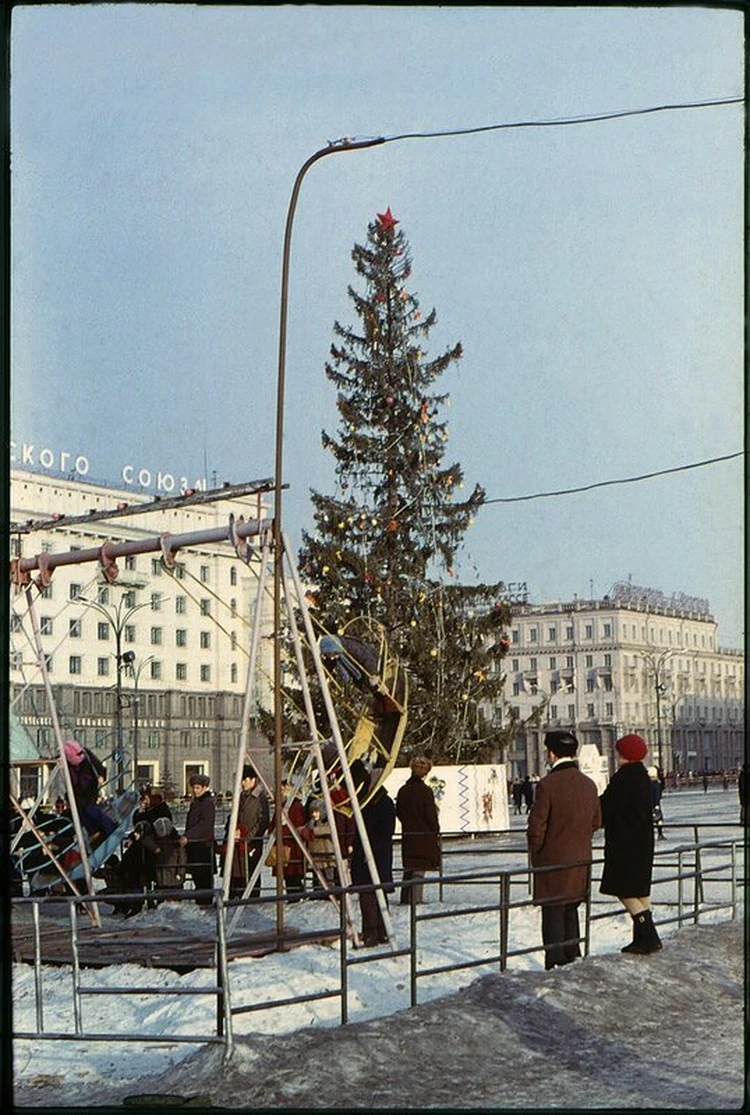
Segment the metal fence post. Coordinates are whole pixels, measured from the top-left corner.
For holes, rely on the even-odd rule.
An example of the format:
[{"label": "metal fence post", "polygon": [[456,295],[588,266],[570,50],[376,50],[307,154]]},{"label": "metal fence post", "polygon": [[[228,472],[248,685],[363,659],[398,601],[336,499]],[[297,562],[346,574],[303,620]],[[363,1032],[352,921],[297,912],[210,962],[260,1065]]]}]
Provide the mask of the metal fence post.
[{"label": "metal fence post", "polygon": [[347,960],[347,936],[346,905],[343,893],[339,897],[339,931],[340,941],[339,950],[340,954],[341,1016],[341,1024],[345,1025],[348,1021],[348,983]]},{"label": "metal fence post", "polygon": [[500,917],[499,936],[500,958],[500,972],[506,971],[509,936],[509,913],[510,891],[510,874],[506,871],[500,874],[500,904],[499,909]]},{"label": "metal fence post", "polygon": [[409,921],[410,927],[410,1005],[413,1007],[417,1005],[417,947],[416,932],[417,922],[413,888],[410,888],[408,892],[410,896],[410,917]]}]

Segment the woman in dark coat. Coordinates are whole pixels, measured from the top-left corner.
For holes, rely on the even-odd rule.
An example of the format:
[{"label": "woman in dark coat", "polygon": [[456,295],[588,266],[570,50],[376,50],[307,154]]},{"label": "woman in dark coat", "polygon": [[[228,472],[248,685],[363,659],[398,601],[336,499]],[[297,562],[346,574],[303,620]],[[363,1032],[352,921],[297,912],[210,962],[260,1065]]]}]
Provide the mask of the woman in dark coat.
[{"label": "woman in dark coat", "polygon": [[413,758],[410,765],[412,774],[408,781],[399,789],[396,800],[396,812],[402,827],[402,845],[403,883],[416,882],[402,887],[400,901],[402,905],[418,904],[422,902],[423,890],[422,881],[427,870],[440,870],[441,862],[438,814],[433,792],[423,781],[433,765],[427,758],[421,756]]},{"label": "woman in dark coat", "polygon": [[618,769],[600,798],[605,836],[604,865],[600,887],[600,893],[617,896],[633,918],[633,941],[621,950],[625,953],[642,954],[658,951],[663,946],[653,923],[650,900],[654,847],[651,779],[642,761],[647,754],[647,743],[639,736],[632,734],[623,737],[615,744],[619,760]]},{"label": "woman in dark coat", "polygon": [[[382,785],[362,808],[362,817],[387,905],[387,893],[393,891],[392,853],[396,814],[394,803]],[[387,942],[388,938],[379,903],[378,891],[360,892],[359,896],[362,918],[362,935],[365,948]],[[351,867],[352,885],[365,886],[374,882],[371,875],[359,830],[355,829]],[[370,777],[377,781],[381,772],[375,769]]]}]

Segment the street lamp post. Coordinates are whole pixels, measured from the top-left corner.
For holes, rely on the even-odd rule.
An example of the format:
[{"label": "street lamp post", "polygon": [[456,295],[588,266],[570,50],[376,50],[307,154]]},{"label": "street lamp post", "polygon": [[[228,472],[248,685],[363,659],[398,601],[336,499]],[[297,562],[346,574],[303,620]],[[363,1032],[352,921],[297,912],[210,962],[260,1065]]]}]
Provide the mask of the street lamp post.
[{"label": "street lamp post", "polygon": [[122,674],[123,665],[129,664],[134,658],[133,652],[125,652],[124,656],[121,649],[124,629],[129,619],[136,611],[148,606],[147,602],[130,606],[124,610],[124,596],[120,598],[116,606],[108,607],[99,601],[92,601],[80,595],[75,599],[100,613],[114,632],[116,672],[115,692],[116,706],[115,710],[116,742],[114,757],[117,776],[117,792],[122,793],[124,789],[124,752],[122,711],[123,707]]},{"label": "street lamp post", "polygon": [[132,651],[123,653],[123,662],[129,666],[133,679],[133,695],[132,699],[133,717],[133,771],[134,781],[137,781],[138,775],[139,724],[139,678],[145,666],[154,660],[154,656],[150,655],[144,659],[135,668],[135,655]]},{"label": "street lamp post", "polygon": [[[317,151],[307,159],[298,172],[293,186],[286,218],[282,266],[278,357],[274,493],[274,514],[272,528],[274,551],[273,627],[274,751],[274,776],[275,836],[277,849],[282,849],[282,797],[281,793],[283,726],[281,642],[283,566],[282,498],[283,480],[283,437],[289,276],[293,223],[298,197],[304,176],[313,164],[328,155],[377,146],[385,142],[383,137],[368,140],[356,141],[346,138]],[[277,931],[280,936],[283,931],[283,903],[277,902]],[[283,890],[283,878],[281,872],[276,872],[277,895],[281,897]]]}]

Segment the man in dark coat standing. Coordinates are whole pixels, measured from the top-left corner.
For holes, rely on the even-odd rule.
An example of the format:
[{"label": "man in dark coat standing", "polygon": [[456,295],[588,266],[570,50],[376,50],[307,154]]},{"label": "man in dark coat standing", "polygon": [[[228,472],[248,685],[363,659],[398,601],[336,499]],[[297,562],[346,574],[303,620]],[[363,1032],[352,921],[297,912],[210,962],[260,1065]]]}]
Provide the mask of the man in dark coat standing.
[{"label": "man in dark coat standing", "polygon": [[[362,807],[362,817],[385,898],[387,904],[387,892],[393,892],[392,849],[396,816],[395,805],[382,784]],[[362,934],[364,946],[368,947],[387,942],[388,938],[380,907],[378,893],[373,891],[359,893],[362,918]],[[359,830],[355,829],[351,862],[351,875],[353,886],[364,886],[373,883]],[[369,786],[376,784],[381,772],[376,768],[370,775]]]},{"label": "man in dark coat standing", "polygon": [[[270,818],[270,809],[268,797],[263,787],[259,785],[257,772],[249,763],[243,766],[238,807],[236,840],[230,885],[230,897],[241,896],[249,879],[262,856],[264,845],[264,837],[268,829]],[[261,878],[259,872],[249,897],[259,897],[261,890]],[[224,841],[228,841],[229,817],[225,826]]]},{"label": "man in dark coat standing", "polygon": [[647,753],[647,744],[639,735],[628,734],[614,744],[618,755],[618,768],[601,797],[602,815],[605,833],[604,864],[600,886],[601,893],[616,896],[631,915],[633,922],[633,941],[620,951],[631,954],[644,954],[658,951],[662,945],[653,922],[650,901],[654,847],[654,838],[651,778],[642,761]]},{"label": "man in dark coat standing", "polygon": [[423,899],[423,881],[426,870],[440,870],[441,861],[438,814],[433,792],[423,781],[433,765],[425,756],[417,756],[410,761],[411,776],[398,792],[396,800],[396,812],[402,828],[402,842],[401,847],[403,871],[400,901],[402,905],[420,904]]},{"label": "man in dark coat standing", "polygon": [[[193,797],[187,813],[184,835],[180,837],[180,844],[186,848],[187,871],[191,874],[197,891],[213,891],[214,880],[215,801],[208,789],[211,780],[206,774],[192,774],[188,780]],[[212,905],[212,895],[206,894],[196,899],[198,905]]]},{"label": "man in dark coat standing", "polygon": [[551,771],[537,783],[535,798],[529,817],[527,838],[532,867],[557,867],[557,870],[535,872],[533,878],[533,902],[542,907],[542,937],[545,948],[545,966],[547,970],[570,963],[580,955],[578,905],[586,899],[592,854],[592,835],[601,825],[601,811],[595,782],[580,772],[575,758],[578,742],[572,731],[550,731],[544,737]]}]

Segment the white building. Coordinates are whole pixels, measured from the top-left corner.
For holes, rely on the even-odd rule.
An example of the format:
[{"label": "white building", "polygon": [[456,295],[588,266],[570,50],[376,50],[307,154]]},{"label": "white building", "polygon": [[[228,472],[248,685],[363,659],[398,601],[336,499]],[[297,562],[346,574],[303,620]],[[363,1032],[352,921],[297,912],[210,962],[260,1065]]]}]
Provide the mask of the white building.
[{"label": "white building", "polygon": [[[43,650],[64,737],[74,736],[106,759],[121,734],[131,770],[136,759],[139,782],[168,783],[181,794],[194,770],[209,774],[217,792],[233,786],[260,564],[256,549],[248,560],[226,540],[180,548],[170,573],[160,551],[118,558],[118,577],[109,584],[99,562],[58,565],[42,589],[33,573],[32,588]],[[261,493],[209,502],[185,505],[170,496],[161,508],[152,494],[15,468],[11,474],[11,557],[71,554],[114,543],[159,539],[159,535],[203,535],[234,520],[258,520],[267,513]],[[52,718],[36,653],[25,589],[11,587],[11,633],[10,674],[12,706],[44,757],[56,754]],[[256,696],[269,706],[271,658],[270,639],[262,638]],[[252,745],[263,747],[266,742],[253,734]],[[118,512],[112,518],[96,518],[109,510]],[[145,503],[151,510],[129,513]]]},{"label": "white building", "polygon": [[[605,599],[564,603],[514,605],[509,648],[505,663],[507,679],[502,705],[495,710],[496,723],[507,723],[512,713],[520,723],[515,745],[508,757],[513,775],[544,773],[543,732],[549,728],[574,727],[581,744],[596,744],[614,772],[613,746],[617,738],[628,732],[638,732],[650,743],[649,761],[667,770],[718,771],[739,767],[744,758],[744,657],[741,651],[721,648],[717,642],[717,626],[706,601],[620,584]],[[542,705],[538,724],[523,724]]]}]

